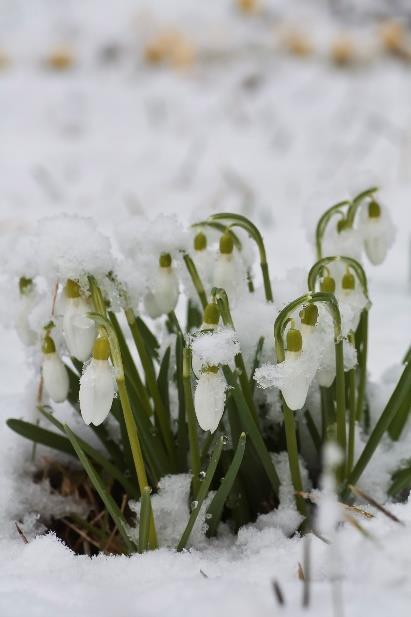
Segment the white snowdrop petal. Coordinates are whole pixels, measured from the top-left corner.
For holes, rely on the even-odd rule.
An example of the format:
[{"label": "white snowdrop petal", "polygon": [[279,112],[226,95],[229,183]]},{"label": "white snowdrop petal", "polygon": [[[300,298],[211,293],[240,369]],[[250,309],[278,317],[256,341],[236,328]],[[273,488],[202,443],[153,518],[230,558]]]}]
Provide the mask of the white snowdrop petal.
[{"label": "white snowdrop petal", "polygon": [[97,335],[97,330],[94,321],[87,317],[86,315],[91,309],[87,302],[81,298],[71,298],[66,300],[66,308],[63,319],[63,331],[68,349],[71,355],[83,362],[89,358]]},{"label": "white snowdrop petal", "polygon": [[57,403],[63,402],[67,398],[69,387],[69,379],[67,370],[57,353],[45,353],[42,368],[43,381],[45,389],[52,400]]},{"label": "white snowdrop petal", "polygon": [[157,272],[151,290],[144,296],[144,306],[147,313],[153,320],[164,314],[167,314],[174,310],[177,304],[179,295],[179,282],[176,274],[173,268],[159,267]]},{"label": "white snowdrop petal", "polygon": [[107,360],[97,360],[93,358],[90,363],[86,368],[80,380],[80,389],[79,394],[81,414],[86,424],[93,424],[97,426],[105,420],[110,411],[115,392],[112,368]]},{"label": "white snowdrop petal", "polygon": [[212,434],[217,428],[224,411],[227,384],[220,370],[218,373],[207,372],[202,373],[196,387],[194,402],[195,410],[198,422],[201,428],[205,431],[210,430]]}]

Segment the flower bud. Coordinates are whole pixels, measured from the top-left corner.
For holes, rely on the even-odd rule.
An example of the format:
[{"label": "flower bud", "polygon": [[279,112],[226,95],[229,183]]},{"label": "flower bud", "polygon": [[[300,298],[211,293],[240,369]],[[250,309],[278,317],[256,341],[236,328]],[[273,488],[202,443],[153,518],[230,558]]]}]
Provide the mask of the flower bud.
[{"label": "flower bud", "polygon": [[334,294],[335,292],[336,287],[335,280],[333,277],[329,276],[324,276],[321,281],[320,286],[320,288],[321,292]]},{"label": "flower bud", "polygon": [[84,371],[80,379],[80,387],[79,396],[81,413],[84,421],[87,425],[92,424],[96,426],[100,425],[107,417],[111,408],[115,393],[113,370],[108,360],[110,353],[110,348],[108,340],[104,337],[100,337],[96,341],[93,348],[93,355],[90,362]]},{"label": "flower bud", "polygon": [[354,276],[348,269],[343,276],[342,279],[342,284],[341,282],[343,292],[348,295],[352,293],[355,289],[356,282]]},{"label": "flower bud", "polygon": [[23,344],[29,347],[35,344],[37,340],[37,334],[31,327],[29,321],[29,315],[34,305],[36,298],[35,288],[32,279],[24,277],[19,278],[20,300],[15,322],[16,331]]},{"label": "flower bud", "polygon": [[44,339],[42,349],[44,355],[42,369],[43,381],[45,389],[52,400],[57,403],[65,401],[67,397],[69,389],[69,378],[67,370],[57,353],[53,339],[48,334]]},{"label": "flower bud", "polygon": [[207,367],[201,374],[197,384],[194,399],[194,406],[198,422],[201,428],[205,431],[215,432],[224,412],[227,385],[221,370],[216,367]]},{"label": "flower bud", "polygon": [[172,265],[172,259],[170,254],[162,254],[159,260],[159,268],[153,286],[152,290],[147,293],[144,299],[144,305],[147,313],[153,320],[164,314],[167,314],[174,310],[177,304],[179,293],[179,285],[177,277]]},{"label": "flower bud", "polygon": [[87,316],[91,309],[90,305],[80,294],[80,287],[76,282],[69,279],[66,284],[65,289],[65,294],[66,298],[64,307],[63,326],[63,331],[66,343],[70,354],[80,361],[85,362],[90,356],[97,333],[97,330],[94,321]]},{"label": "flower bud", "polygon": [[216,303],[208,303],[204,310],[203,323],[203,329],[209,328],[210,329],[214,329],[218,325],[220,317],[220,312],[218,307]]},{"label": "flower bud", "polygon": [[219,248],[220,246],[220,253],[226,255],[232,254],[234,246],[232,235],[227,231],[220,237]]},{"label": "flower bud", "polygon": [[311,303],[304,307],[300,313],[301,325],[301,332],[303,337],[311,335],[317,323],[318,317],[318,308],[315,303]]},{"label": "flower bud", "polygon": [[286,339],[287,345],[287,351],[293,353],[299,354],[302,349],[302,336],[300,330],[296,329],[293,324],[292,324],[289,330],[288,330]]},{"label": "flower bud", "polygon": [[207,247],[207,239],[206,235],[202,232],[198,232],[200,233],[197,233],[194,239],[194,250],[198,252],[204,251]]}]

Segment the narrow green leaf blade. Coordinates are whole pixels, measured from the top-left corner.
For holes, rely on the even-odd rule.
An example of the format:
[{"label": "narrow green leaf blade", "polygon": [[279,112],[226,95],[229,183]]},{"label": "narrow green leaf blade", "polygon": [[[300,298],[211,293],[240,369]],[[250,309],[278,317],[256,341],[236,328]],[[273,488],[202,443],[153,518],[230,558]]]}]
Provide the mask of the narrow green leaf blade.
[{"label": "narrow green leaf blade", "polygon": [[76,454],[70,442],[67,438],[34,424],[18,419],[8,419],[6,424],[14,431],[20,435],[34,442],[54,449],[69,455],[76,456]]},{"label": "narrow green leaf blade", "polygon": [[127,525],[123,515],[112,497],[107,491],[101,479],[89,461],[77,438],[70,428],[65,423],[64,430],[72,445],[90,480],[103,502],[118,529],[123,540],[128,553],[134,552],[136,548],[130,539],[127,532]]},{"label": "narrow green leaf blade", "polygon": [[151,500],[150,495],[151,491],[150,487],[144,487],[141,497],[140,524],[139,522],[139,553],[145,552],[148,548],[149,536],[149,532],[151,509]]},{"label": "narrow green leaf blade", "polygon": [[177,551],[182,551],[186,545],[199,513],[203,502],[207,495],[219,461],[224,443],[224,439],[221,435],[217,440],[216,444],[212,452],[211,459],[204,480],[203,480],[197,496],[196,503],[192,510],[186,527],[177,546]]},{"label": "narrow green leaf blade", "polygon": [[207,534],[205,534],[209,537],[215,536],[217,531],[218,525],[221,519],[225,502],[233,486],[242,462],[246,444],[246,433],[241,433],[234,456],[225,476],[210,505],[207,510],[207,517],[209,520]]}]

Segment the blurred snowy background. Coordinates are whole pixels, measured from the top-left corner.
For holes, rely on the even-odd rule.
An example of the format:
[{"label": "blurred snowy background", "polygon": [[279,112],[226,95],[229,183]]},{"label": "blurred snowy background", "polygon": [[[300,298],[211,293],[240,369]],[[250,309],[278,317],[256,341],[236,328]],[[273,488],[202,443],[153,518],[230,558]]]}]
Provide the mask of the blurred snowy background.
[{"label": "blurred snowy background", "polygon": [[288,267],[308,267],[313,258],[307,235],[323,209],[372,183],[379,184],[399,230],[397,243],[382,268],[369,268],[373,300],[370,366],[376,375],[406,349],[404,331],[409,332],[409,246],[411,179],[411,40],[407,24],[411,21],[411,8],[408,2],[349,0],[240,0],[174,1],[118,0],[104,3],[99,0],[0,0],[0,209],[3,228],[61,210],[95,216],[108,234],[119,219],[138,213],[175,212],[187,219],[202,218],[209,210],[236,210],[245,213],[263,227],[269,249],[272,275],[283,276]]}]

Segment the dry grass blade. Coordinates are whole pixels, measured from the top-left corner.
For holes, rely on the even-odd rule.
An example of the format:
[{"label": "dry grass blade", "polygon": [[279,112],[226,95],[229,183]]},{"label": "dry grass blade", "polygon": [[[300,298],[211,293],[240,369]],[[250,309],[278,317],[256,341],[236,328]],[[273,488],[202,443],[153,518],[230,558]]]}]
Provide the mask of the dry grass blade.
[{"label": "dry grass blade", "polygon": [[29,543],[24,533],[16,521],[15,523],[16,528],[18,532],[18,533],[22,539],[25,545]]},{"label": "dry grass blade", "polygon": [[86,532],[77,526],[72,523],[68,520],[64,518],[62,520],[67,527],[68,527],[74,531],[85,541],[94,546],[101,551],[101,547],[99,543],[91,538]]},{"label": "dry grass blade", "polygon": [[305,577],[303,567],[301,563],[299,561],[298,564],[298,577],[300,581],[304,581],[305,579]]},{"label": "dry grass blade", "polygon": [[371,541],[377,544],[379,544],[378,540],[359,523],[354,517],[347,513],[345,513],[344,518],[344,520],[361,533],[362,536]]},{"label": "dry grass blade", "polygon": [[272,585],[273,591],[278,603],[281,607],[285,605],[285,600],[284,595],[280,586],[277,580],[272,580]]},{"label": "dry grass blade", "polygon": [[[338,502],[340,506],[342,506],[345,510],[362,516],[367,519],[375,518],[373,514],[364,510],[357,506],[349,505],[345,504],[341,502]],[[313,493],[301,491],[296,493],[298,495],[314,504],[318,503],[319,495]]]},{"label": "dry grass blade", "polygon": [[371,505],[381,512],[387,517],[398,524],[404,525],[406,524],[380,504],[372,497],[357,487],[353,485],[349,485],[349,489],[351,490],[353,494],[367,501]]},{"label": "dry grass blade", "polygon": [[203,577],[207,579],[209,578],[207,574],[200,568],[200,572]]}]

